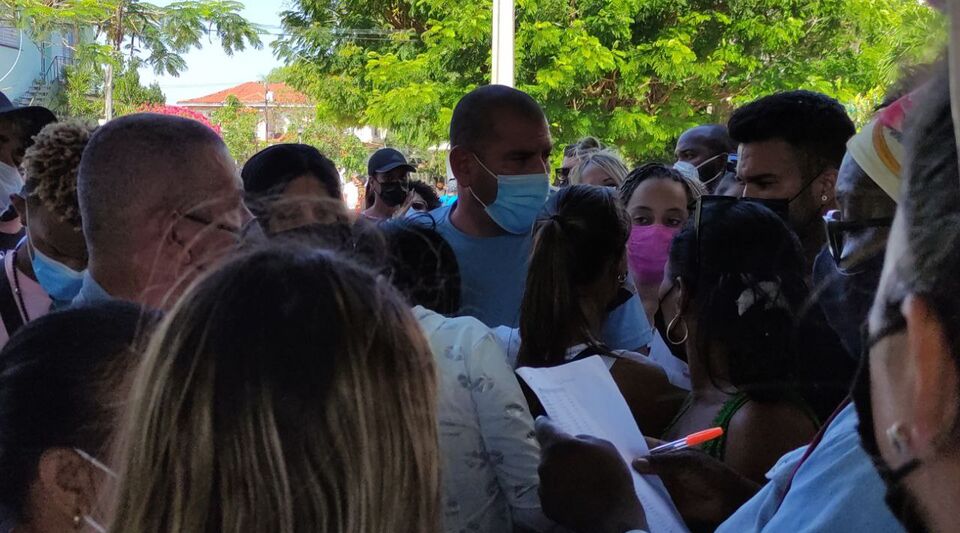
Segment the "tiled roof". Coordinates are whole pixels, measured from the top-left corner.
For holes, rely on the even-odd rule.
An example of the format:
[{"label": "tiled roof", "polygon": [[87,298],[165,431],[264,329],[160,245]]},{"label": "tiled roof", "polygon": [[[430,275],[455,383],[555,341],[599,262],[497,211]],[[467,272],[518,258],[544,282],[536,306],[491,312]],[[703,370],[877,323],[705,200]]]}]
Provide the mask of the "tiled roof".
[{"label": "tiled roof", "polygon": [[[235,95],[243,104],[250,105],[263,104],[265,97],[265,88],[263,83],[257,82],[247,82],[234,87],[203,96],[178,102],[181,105],[213,105],[224,104],[228,95]],[[270,105],[305,105],[309,103],[307,96],[290,87],[285,83],[269,83],[269,90],[273,92],[273,98]]]}]

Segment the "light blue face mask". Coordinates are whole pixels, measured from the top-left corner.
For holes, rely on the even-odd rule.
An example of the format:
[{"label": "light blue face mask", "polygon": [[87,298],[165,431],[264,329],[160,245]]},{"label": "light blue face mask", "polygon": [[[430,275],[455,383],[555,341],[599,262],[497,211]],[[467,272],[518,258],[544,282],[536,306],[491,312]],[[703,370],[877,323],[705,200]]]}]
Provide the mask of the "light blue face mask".
[{"label": "light blue face mask", "polygon": [[530,231],[536,218],[546,201],[549,191],[549,177],[546,172],[533,174],[511,175],[497,175],[491,171],[474,155],[481,167],[497,180],[497,195],[495,201],[487,206],[476,196],[471,187],[470,192],[476,200],[485,206],[485,211],[496,224],[506,231],[513,234],[524,234]]},{"label": "light blue face mask", "polygon": [[60,302],[68,302],[73,300],[79,292],[82,284],[83,271],[77,271],[47,256],[31,245],[29,248],[31,252],[31,261],[35,276],[41,286],[53,300]]}]

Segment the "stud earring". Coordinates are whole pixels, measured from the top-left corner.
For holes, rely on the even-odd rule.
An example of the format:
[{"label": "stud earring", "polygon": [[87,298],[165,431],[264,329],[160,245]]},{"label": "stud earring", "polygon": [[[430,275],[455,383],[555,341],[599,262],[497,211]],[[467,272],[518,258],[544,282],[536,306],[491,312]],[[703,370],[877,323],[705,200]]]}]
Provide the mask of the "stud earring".
[{"label": "stud earring", "polygon": [[75,529],[80,529],[82,521],[82,516],[81,514],[78,510],[73,517],[72,521]]}]

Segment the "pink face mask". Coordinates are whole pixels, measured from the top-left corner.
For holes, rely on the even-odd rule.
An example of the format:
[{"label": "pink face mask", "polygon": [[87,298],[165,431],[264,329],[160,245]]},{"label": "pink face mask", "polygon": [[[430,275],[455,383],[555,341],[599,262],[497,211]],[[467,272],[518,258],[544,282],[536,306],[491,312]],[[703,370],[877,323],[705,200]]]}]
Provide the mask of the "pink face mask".
[{"label": "pink face mask", "polygon": [[645,226],[637,225],[632,226],[627,246],[629,267],[639,285],[659,285],[662,281],[671,243],[674,236],[680,228],[669,228],[659,224]]}]

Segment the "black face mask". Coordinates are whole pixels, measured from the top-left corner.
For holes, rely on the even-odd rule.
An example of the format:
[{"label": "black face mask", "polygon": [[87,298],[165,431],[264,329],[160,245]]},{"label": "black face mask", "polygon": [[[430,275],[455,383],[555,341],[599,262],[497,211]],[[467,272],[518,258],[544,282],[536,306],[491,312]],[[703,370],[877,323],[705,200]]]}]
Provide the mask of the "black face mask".
[{"label": "black face mask", "polygon": [[856,359],[861,353],[861,330],[873,301],[882,271],[884,256],[880,253],[858,265],[855,272],[850,272],[839,269],[828,248],[824,247],[815,259],[813,273],[813,286],[817,301],[823,311],[827,323],[837,334],[842,344],[852,358]]},{"label": "black face mask", "polygon": [[789,224],[789,207],[791,200],[783,199],[767,199],[748,197],[743,197],[742,200],[756,203],[766,207],[772,211],[785,222]]},{"label": "black face mask", "polygon": [[[815,179],[811,179],[792,197],[788,199],[766,199],[750,197],[742,197],[743,200],[748,201],[755,202],[768,208],[776,214],[792,228],[790,224],[789,209],[792,202],[798,198],[808,189]],[[815,221],[817,218],[815,216],[811,219]],[[804,224],[806,227],[808,224]]]},{"label": "black face mask", "polygon": [[386,205],[390,207],[395,207],[400,205],[406,199],[408,192],[407,188],[400,182],[389,182],[385,183],[380,183],[380,190],[379,195]]},{"label": "black face mask", "polygon": [[863,333],[861,362],[851,394],[859,419],[858,430],[862,447],[871,459],[886,488],[885,501],[891,512],[909,533],[925,533],[930,530],[926,525],[916,498],[907,489],[902,480],[921,465],[920,460],[914,459],[897,468],[891,468],[882,457],[876,439],[872,411],[869,363],[869,350],[880,340],[905,328],[903,317],[897,312],[898,320],[883,329],[870,339],[866,337],[866,324],[862,329]]}]

